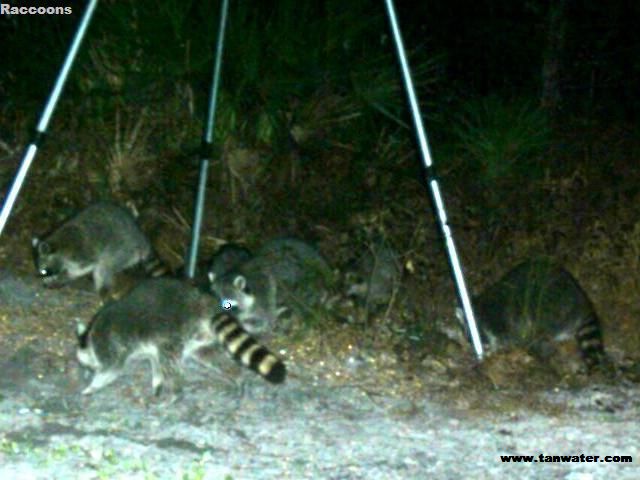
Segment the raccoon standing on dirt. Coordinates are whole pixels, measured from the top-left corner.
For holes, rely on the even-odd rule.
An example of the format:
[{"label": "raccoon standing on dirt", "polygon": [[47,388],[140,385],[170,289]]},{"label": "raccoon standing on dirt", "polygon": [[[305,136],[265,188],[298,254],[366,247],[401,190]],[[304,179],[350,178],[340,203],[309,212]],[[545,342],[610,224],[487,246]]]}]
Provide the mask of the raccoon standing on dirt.
[{"label": "raccoon standing on dirt", "polygon": [[259,333],[274,327],[282,313],[287,310],[303,316],[311,314],[313,307],[319,305],[326,298],[333,273],[325,260],[315,248],[300,239],[284,237],[269,241],[259,249],[253,257],[221,276],[210,272],[211,289],[223,302],[227,302],[236,311],[241,322],[254,333]]},{"label": "raccoon standing on dirt", "polygon": [[248,334],[233,316],[227,313],[220,313],[216,301],[212,296],[185,282],[170,278],[146,279],[122,299],[110,303],[101,308],[87,327],[79,323],[77,358],[82,365],[93,370],[94,375],[90,384],[82,393],[91,394],[108,385],[118,378],[129,361],[136,359],[149,359],[151,367],[153,393],[159,394],[168,375],[176,371],[175,367],[196,353],[198,349],[220,343],[233,358],[271,383],[277,384],[284,381],[287,372],[284,363]]},{"label": "raccoon standing on dirt", "polygon": [[79,277],[92,274],[95,288],[103,296],[112,286],[114,275],[138,264],[143,264],[145,271],[155,276],[165,272],[148,239],[140,229],[130,211],[123,207],[110,203],[102,202],[91,205],[80,212],[44,238],[33,237],[32,244],[36,268],[45,286],[52,287],[62,286]]},{"label": "raccoon standing on dirt", "polygon": [[[564,268],[546,259],[540,259],[523,262],[511,270],[497,282],[473,299],[473,305],[483,341],[493,348],[498,346],[519,345],[543,352],[549,349],[552,341],[563,341],[574,337],[588,371],[609,362],[605,353],[600,323],[593,306],[586,294],[572,275]],[[462,312],[458,308],[458,317],[462,317]]]}]

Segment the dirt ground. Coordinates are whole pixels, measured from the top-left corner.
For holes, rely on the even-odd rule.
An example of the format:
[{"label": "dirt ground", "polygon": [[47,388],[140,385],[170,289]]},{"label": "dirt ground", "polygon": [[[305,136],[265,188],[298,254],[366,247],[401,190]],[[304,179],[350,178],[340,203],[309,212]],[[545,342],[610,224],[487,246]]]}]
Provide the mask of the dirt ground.
[{"label": "dirt ground", "polygon": [[[0,381],[0,477],[19,479],[275,479],[304,479],[543,478],[594,479],[610,476],[621,479],[638,479],[640,395],[638,385],[621,377],[617,382],[596,379],[576,384],[532,385],[529,377],[519,388],[515,381],[505,389],[485,382],[475,368],[463,365],[469,358],[428,357],[411,369],[389,350],[356,347],[348,332],[325,331],[323,337],[309,335],[292,346],[275,337],[270,344],[286,360],[290,375],[284,385],[272,386],[238,367],[224,355],[212,353],[216,367],[210,370],[194,364],[186,369],[186,387],[178,399],[152,398],[148,365],[136,365],[114,385],[88,398],[79,394],[88,381],[75,360],[74,319],[89,319],[100,304],[96,295],[80,286],[47,291],[31,276],[4,270],[0,276],[2,374]],[[504,455],[533,455],[536,462],[516,465],[502,460]],[[558,462],[541,462],[539,456],[576,456]],[[619,456],[630,456],[632,461],[623,463]],[[588,456],[600,456],[590,463]]]},{"label": "dirt ground", "polygon": [[[222,190],[211,189],[200,257],[205,258],[224,238],[254,246],[272,236],[293,233],[315,241],[333,266],[342,266],[358,247],[358,236],[369,230],[385,232],[400,255],[404,271],[401,290],[380,318],[369,318],[356,324],[331,322],[321,325],[302,325],[289,334],[266,339],[265,343],[285,360],[289,374],[285,384],[275,387],[239,367],[220,352],[209,352],[213,368],[188,365],[184,390],[178,398],[151,397],[149,366],[138,363],[113,385],[87,398],[79,394],[90,380],[75,359],[75,319],[89,320],[101,305],[89,282],[79,282],[59,290],[45,289],[33,275],[29,237],[54,226],[83,202],[50,189],[43,192],[31,187],[17,205],[0,244],[0,349],[0,478],[31,479],[361,479],[488,478],[639,479],[640,409],[638,358],[637,248],[640,229],[633,209],[617,209],[614,202],[582,226],[572,211],[584,189],[573,192],[566,206],[556,201],[543,228],[532,233],[523,227],[497,228],[493,238],[484,238],[484,226],[452,219],[469,286],[475,294],[519,260],[541,252],[551,254],[572,272],[592,300],[602,320],[607,350],[619,368],[618,376],[576,374],[575,350],[547,366],[518,350],[496,354],[477,365],[467,341],[460,337],[454,313],[455,298],[445,257],[433,218],[424,214],[425,194],[404,189],[401,202],[385,201],[365,215],[354,215],[348,224],[295,216],[293,212],[275,222],[272,215],[229,215]],[[163,258],[176,266],[180,261],[189,235],[185,198],[171,201],[183,209],[146,205],[139,218]],[[46,175],[64,175],[64,171],[34,170],[31,186],[57,184]],[[454,203],[452,213],[465,210]],[[532,455],[531,460],[508,455]]]}]

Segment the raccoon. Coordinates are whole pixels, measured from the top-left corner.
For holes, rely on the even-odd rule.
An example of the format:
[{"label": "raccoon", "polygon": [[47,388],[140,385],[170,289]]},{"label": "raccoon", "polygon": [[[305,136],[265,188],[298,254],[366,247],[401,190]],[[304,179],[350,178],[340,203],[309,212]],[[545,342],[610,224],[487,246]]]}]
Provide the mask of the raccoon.
[{"label": "raccoon", "polygon": [[388,304],[392,297],[394,290],[398,285],[401,274],[401,270],[397,254],[383,238],[376,238],[371,243],[368,248],[354,263],[345,275],[346,289],[346,295],[357,300],[368,308],[375,309]]},{"label": "raccoon", "polygon": [[[474,309],[483,342],[491,348],[501,346],[518,345],[529,348],[538,353],[544,354],[553,351],[552,343],[574,338],[588,371],[608,363],[604,348],[600,323],[591,301],[576,280],[567,270],[547,259],[537,259],[522,262],[479,295],[473,298]],[[462,321],[462,312],[458,308],[458,316]]]},{"label": "raccoon", "polygon": [[98,311],[88,326],[78,323],[78,341],[77,358],[82,365],[94,371],[90,385],[83,390],[82,394],[89,395],[108,385],[118,378],[127,364],[133,359],[149,359],[151,367],[153,394],[159,395],[166,380],[170,380],[180,363],[195,355],[200,348],[221,343],[229,354],[242,365],[252,370],[273,384],[282,383],[287,375],[284,363],[247,333],[233,316],[228,313],[219,313],[215,300],[212,296],[180,280],[171,278],[146,279],[120,300],[107,304]]},{"label": "raccoon", "polygon": [[326,297],[331,280],[332,272],[326,261],[315,248],[301,240],[289,237],[283,237],[270,240],[258,250],[255,256],[219,277],[215,273],[210,274],[211,289],[226,304],[226,308],[233,308],[244,325],[253,333],[260,333],[274,326],[283,313],[288,310],[299,315],[308,315],[312,307],[321,303]]},{"label": "raccoon", "polygon": [[208,261],[199,261],[197,264],[194,278],[187,280],[191,283],[195,285],[203,291],[211,293],[211,285],[210,278],[219,278],[237,267],[244,262],[250,259],[253,256],[250,250],[236,243],[226,243],[219,248]]},{"label": "raccoon", "polygon": [[[168,277],[177,278],[177,273],[172,270],[170,266],[159,258],[154,252],[148,260],[140,264],[128,268],[113,275],[110,287],[108,289],[104,288],[99,292],[103,302],[118,300],[123,297],[144,280],[149,278]],[[204,290],[202,285],[198,286]]]},{"label": "raccoon", "polygon": [[234,243],[227,243],[219,248],[213,256],[208,269],[208,277],[219,278],[231,271],[238,268],[243,263],[251,259],[252,255],[251,251],[244,247]]},{"label": "raccoon", "polygon": [[92,274],[95,288],[102,296],[112,287],[114,275],[136,265],[142,265],[145,272],[150,275],[157,276],[166,272],[166,267],[159,259],[147,238],[138,226],[132,214],[125,208],[112,203],[102,202],[91,205],[80,212],[44,238],[34,237],[32,243],[35,265],[38,273],[46,287],[57,287],[62,286],[77,278]]}]

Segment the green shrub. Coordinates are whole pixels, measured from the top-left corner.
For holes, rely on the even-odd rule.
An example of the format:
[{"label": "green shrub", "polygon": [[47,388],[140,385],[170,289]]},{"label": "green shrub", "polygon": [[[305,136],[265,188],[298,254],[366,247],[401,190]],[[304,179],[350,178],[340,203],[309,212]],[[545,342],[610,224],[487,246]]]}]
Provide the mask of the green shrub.
[{"label": "green shrub", "polygon": [[545,164],[544,156],[550,144],[550,131],[545,113],[539,108],[533,106],[532,102],[520,99],[509,100],[493,95],[466,103],[456,121],[453,131],[464,161],[464,170],[488,188],[517,179],[535,179],[543,177]]}]

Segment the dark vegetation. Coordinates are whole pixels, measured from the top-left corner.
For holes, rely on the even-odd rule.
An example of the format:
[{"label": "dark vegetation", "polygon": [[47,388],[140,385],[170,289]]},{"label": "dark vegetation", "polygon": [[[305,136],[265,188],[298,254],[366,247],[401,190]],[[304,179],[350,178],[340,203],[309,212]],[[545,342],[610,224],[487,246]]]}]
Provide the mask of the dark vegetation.
[{"label": "dark vegetation", "polygon": [[[457,242],[472,291],[478,291],[522,259],[546,255],[565,265],[581,282],[603,320],[607,345],[619,357],[636,357],[640,341],[640,175],[637,162],[640,155],[639,98],[640,44],[636,27],[640,6],[629,2],[547,2],[453,1],[408,6],[400,1],[399,14],[434,157]],[[343,266],[374,233],[384,235],[400,255],[405,271],[402,287],[386,311],[352,328],[369,343],[381,342],[411,365],[431,352],[450,352],[436,341],[433,324],[453,324],[455,298],[444,249],[428,200],[383,5],[362,0],[304,2],[285,0],[277,2],[232,1],[231,5],[215,131],[216,150],[210,171],[201,254],[205,258],[225,239],[254,247],[270,236],[292,233],[316,242],[334,266]],[[207,103],[219,6],[214,1],[102,1],[50,127],[48,139],[36,159],[0,245],[3,265],[31,274],[29,239],[93,200],[111,197],[137,205],[143,225],[163,257],[176,266],[181,264],[188,242],[198,167],[198,151]],[[71,17],[3,17],[0,21],[3,42],[0,78],[0,184],[7,189],[81,13],[78,6]]]}]

